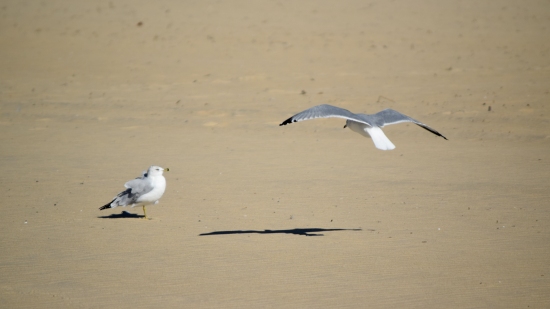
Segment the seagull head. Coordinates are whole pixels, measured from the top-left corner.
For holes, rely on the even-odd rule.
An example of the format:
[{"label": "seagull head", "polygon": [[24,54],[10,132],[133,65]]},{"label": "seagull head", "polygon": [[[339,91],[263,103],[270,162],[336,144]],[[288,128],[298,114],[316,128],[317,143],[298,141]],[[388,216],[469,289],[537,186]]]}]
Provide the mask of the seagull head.
[{"label": "seagull head", "polygon": [[[150,166],[147,172],[148,177],[153,176],[158,176],[162,175],[165,169],[159,166],[158,166],[152,165],[154,166]],[[166,171],[170,170],[167,167]]]}]

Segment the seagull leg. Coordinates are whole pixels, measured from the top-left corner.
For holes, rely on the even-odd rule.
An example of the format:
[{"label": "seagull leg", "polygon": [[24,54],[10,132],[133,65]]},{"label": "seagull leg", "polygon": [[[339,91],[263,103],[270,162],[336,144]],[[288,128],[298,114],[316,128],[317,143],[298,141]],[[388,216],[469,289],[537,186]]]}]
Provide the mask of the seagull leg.
[{"label": "seagull leg", "polygon": [[144,217],[144,219],[148,219],[146,214],[146,210],[145,205],[143,205]]}]

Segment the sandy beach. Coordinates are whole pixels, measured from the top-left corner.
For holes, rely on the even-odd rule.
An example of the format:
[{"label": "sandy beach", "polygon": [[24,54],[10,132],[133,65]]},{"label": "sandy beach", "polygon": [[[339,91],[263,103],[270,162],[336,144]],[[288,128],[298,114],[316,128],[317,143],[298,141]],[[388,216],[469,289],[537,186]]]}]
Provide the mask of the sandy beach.
[{"label": "sandy beach", "polygon": [[[0,308],[550,308],[550,4],[546,1],[284,1],[23,1],[7,0],[0,2],[0,192]],[[376,149],[371,140],[344,128],[344,119],[318,119],[279,127],[282,120],[317,104],[331,104],[358,113],[371,114],[390,107],[433,127],[449,139],[445,140],[411,123],[388,126],[383,130],[397,148],[388,152]],[[141,207],[98,210],[151,164],[166,167],[167,190],[158,205],[147,207],[148,220],[143,220]]]}]

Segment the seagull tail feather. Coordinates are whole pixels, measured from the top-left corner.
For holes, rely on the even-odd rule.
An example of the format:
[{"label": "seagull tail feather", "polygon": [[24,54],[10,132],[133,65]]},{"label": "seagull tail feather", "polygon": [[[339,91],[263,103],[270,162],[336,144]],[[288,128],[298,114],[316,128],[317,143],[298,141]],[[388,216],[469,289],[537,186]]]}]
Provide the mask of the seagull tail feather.
[{"label": "seagull tail feather", "polygon": [[391,150],[395,149],[395,145],[390,141],[384,133],[381,128],[377,127],[366,127],[365,129],[371,137],[374,143],[376,148],[383,150]]}]

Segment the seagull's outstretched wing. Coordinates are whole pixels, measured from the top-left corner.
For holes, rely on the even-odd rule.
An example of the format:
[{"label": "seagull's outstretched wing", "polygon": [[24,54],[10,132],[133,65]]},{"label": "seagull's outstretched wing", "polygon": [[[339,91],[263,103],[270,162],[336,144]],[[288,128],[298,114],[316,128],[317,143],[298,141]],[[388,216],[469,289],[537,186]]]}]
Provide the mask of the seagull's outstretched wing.
[{"label": "seagull's outstretched wing", "polygon": [[434,129],[408,116],[396,111],[392,109],[386,109],[382,111],[372,115],[371,116],[376,126],[383,127],[383,126],[405,122],[411,122],[429,131],[434,134],[443,138],[447,140],[447,138],[440,133]]},{"label": "seagull's outstretched wing", "polygon": [[358,115],[351,112],[345,109],[326,104],[322,105],[318,105],[303,111],[289,118],[281,123],[280,126],[286,125],[295,122],[318,118],[342,118],[351,120],[371,126],[372,125]]}]

